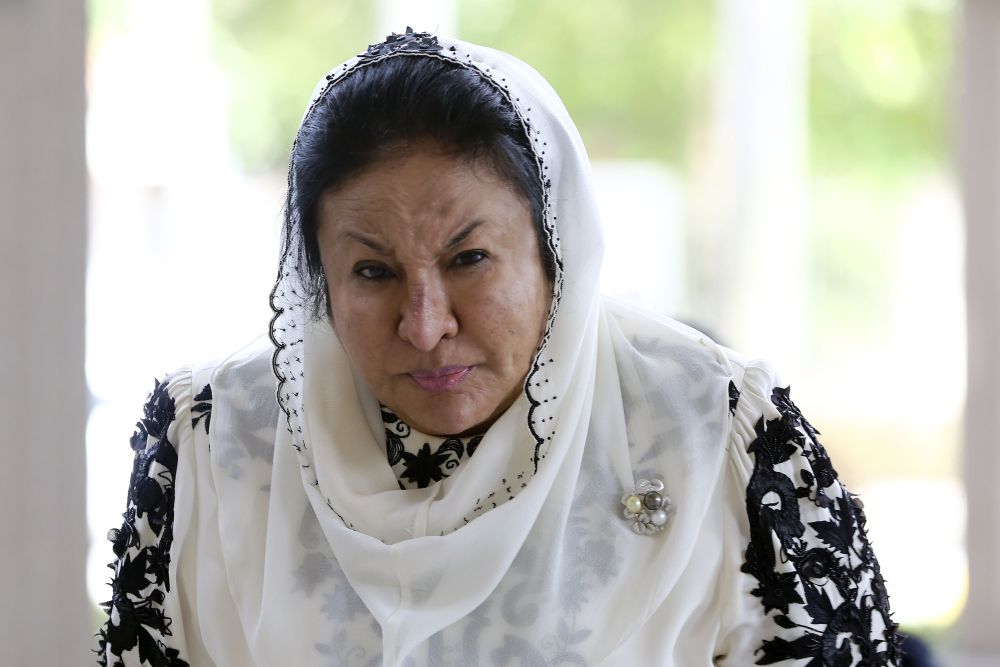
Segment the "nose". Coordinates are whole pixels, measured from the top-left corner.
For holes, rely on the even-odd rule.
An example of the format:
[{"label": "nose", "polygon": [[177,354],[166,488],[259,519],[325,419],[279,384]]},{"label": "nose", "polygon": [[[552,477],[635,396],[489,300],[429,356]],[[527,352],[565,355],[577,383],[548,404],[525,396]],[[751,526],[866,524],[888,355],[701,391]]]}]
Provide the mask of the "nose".
[{"label": "nose", "polygon": [[458,332],[458,321],[453,310],[450,298],[444,286],[436,283],[423,283],[408,287],[406,301],[403,306],[398,328],[399,336],[421,351],[432,351],[442,339],[454,337]]}]

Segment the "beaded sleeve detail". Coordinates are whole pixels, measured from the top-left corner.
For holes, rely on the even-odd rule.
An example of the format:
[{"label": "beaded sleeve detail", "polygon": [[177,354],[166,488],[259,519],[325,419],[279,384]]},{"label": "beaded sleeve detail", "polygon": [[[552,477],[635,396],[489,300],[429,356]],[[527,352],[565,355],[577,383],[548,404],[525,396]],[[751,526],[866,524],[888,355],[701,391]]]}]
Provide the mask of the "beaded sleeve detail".
[{"label": "beaded sleeve detail", "polygon": [[[102,605],[109,615],[98,635],[98,664],[116,666],[130,665],[176,667],[187,667],[188,663],[170,643],[173,620],[166,612],[164,603],[171,590],[169,569],[174,517],[174,484],[178,457],[174,442],[179,425],[175,400],[168,391],[168,381],[156,383],[130,442],[134,455],[134,464],[129,484],[127,506],[121,527],[108,532],[116,560],[108,565],[114,573],[111,582],[112,598]],[[211,411],[211,389],[207,384],[198,394],[197,409],[192,411],[192,426],[208,428]]]},{"label": "beaded sleeve detail", "polygon": [[757,581],[751,592],[759,601],[772,626],[755,651],[756,664],[765,665],[808,659],[807,667],[868,665],[879,666],[899,664],[897,625],[891,619],[887,594],[879,566],[866,534],[863,504],[838,481],[835,470],[814,429],[790,399],[788,388],[774,388],[770,398],[780,416],[771,420],[761,416],[754,426],[755,436],[748,448],[755,460],[745,500],[751,535],[741,570]]}]

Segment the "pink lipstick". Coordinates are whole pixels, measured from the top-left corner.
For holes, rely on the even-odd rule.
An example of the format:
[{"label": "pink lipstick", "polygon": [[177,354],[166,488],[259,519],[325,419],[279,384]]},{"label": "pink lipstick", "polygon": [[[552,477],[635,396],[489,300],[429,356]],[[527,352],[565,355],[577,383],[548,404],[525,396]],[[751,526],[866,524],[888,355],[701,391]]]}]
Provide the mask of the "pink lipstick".
[{"label": "pink lipstick", "polygon": [[436,392],[443,392],[451,390],[465,379],[471,371],[473,367],[465,366],[448,366],[434,369],[418,369],[407,373],[419,387],[427,391]]}]

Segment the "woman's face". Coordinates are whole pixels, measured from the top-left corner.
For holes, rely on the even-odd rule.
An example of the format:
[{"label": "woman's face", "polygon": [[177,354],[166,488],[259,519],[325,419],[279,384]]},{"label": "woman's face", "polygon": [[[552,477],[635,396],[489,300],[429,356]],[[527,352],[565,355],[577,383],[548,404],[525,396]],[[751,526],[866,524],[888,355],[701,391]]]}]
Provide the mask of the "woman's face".
[{"label": "woman's face", "polygon": [[328,286],[333,326],[354,367],[359,370],[378,400],[395,411],[406,423],[428,434],[453,435],[484,430],[516,399],[544,331],[553,287],[544,274],[530,210],[523,197],[484,164],[446,154],[429,145],[373,165],[321,198],[318,211],[318,243]]}]

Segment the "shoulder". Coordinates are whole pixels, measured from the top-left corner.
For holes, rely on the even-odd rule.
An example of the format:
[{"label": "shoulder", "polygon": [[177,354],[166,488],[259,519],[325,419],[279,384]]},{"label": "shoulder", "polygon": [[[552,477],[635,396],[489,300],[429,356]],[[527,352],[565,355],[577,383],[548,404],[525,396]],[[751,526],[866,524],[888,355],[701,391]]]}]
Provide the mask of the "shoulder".
[{"label": "shoulder", "polygon": [[211,388],[217,400],[219,390],[225,395],[232,393],[243,395],[256,394],[259,399],[261,392],[267,393],[273,402],[276,383],[273,364],[274,347],[267,337],[261,337],[225,358],[201,368],[199,375]]},{"label": "shoulder", "polygon": [[703,389],[705,401],[715,397],[724,398],[727,392],[718,392],[718,385],[727,386],[736,370],[733,363],[737,356],[714,342],[710,336],[684,323],[665,316],[658,315],[621,301],[606,298],[604,306],[607,317],[608,337],[615,349],[615,355],[625,382],[632,380],[637,384],[656,387],[671,379],[695,390]]},{"label": "shoulder", "polygon": [[[176,566],[179,545],[190,538],[192,502],[195,494],[197,461],[207,457],[220,420],[216,418],[222,398],[222,430],[233,427],[226,423],[258,420],[262,411],[244,403],[250,395],[262,405],[274,404],[274,383],[267,346],[257,343],[217,362],[179,369],[154,381],[129,442],[134,458],[122,524],[108,533],[116,560],[112,562],[111,599],[102,605],[109,615],[98,637],[99,664],[169,665],[178,667],[188,664],[181,658],[185,647],[180,600],[177,595]],[[232,396],[240,397],[242,412],[233,418]],[[222,437],[224,444],[234,438]]]},{"label": "shoulder", "polygon": [[[238,396],[243,400],[252,400],[259,407],[274,400],[275,381],[271,363],[272,350],[264,338],[258,340],[226,357],[195,366],[180,368],[154,381],[154,387],[143,408],[144,417],[139,423],[135,437],[146,439],[149,434],[143,427],[147,420],[154,436],[165,435],[176,444],[192,432],[208,436],[215,405]],[[132,443],[135,450],[138,443]]]},{"label": "shoulder", "polygon": [[135,430],[130,440],[130,445],[136,459],[136,465],[145,460],[158,457],[164,459],[169,456],[171,462],[171,475],[176,470],[176,450],[181,441],[185,438],[192,428],[184,428],[191,421],[192,409],[195,402],[193,386],[194,370],[187,366],[166,375],[161,379],[154,379],[152,391],[148,395],[142,409],[142,413],[135,426]]},{"label": "shoulder", "polygon": [[850,499],[850,495],[839,481],[825,448],[819,439],[820,433],[804,416],[792,399],[790,385],[784,384],[772,364],[763,360],[752,360],[727,350],[734,370],[729,399],[732,422],[729,446],[730,455],[746,482],[748,497],[753,495],[755,486],[765,477],[776,480],[783,476],[794,486],[795,498],[809,500],[818,508],[827,508],[831,502],[831,494]]},{"label": "shoulder", "polygon": [[[897,629],[889,614],[888,597],[878,563],[867,536],[862,502],[842,484],[816,429],[792,401],[790,389],[767,362],[750,360],[731,354],[735,370],[731,401],[733,420],[729,449],[733,471],[746,513],[741,571],[752,579],[749,594],[756,598],[761,632],[753,655],[762,664],[806,658],[821,659],[824,664],[893,665],[897,657]],[[831,630],[840,638],[832,642]]]}]

